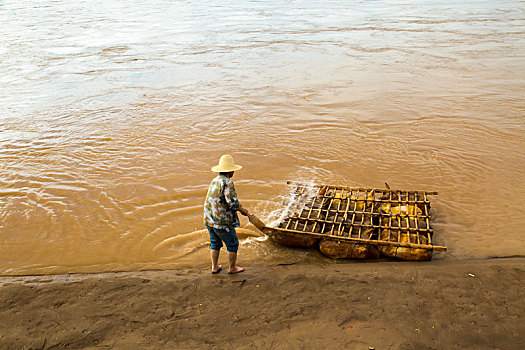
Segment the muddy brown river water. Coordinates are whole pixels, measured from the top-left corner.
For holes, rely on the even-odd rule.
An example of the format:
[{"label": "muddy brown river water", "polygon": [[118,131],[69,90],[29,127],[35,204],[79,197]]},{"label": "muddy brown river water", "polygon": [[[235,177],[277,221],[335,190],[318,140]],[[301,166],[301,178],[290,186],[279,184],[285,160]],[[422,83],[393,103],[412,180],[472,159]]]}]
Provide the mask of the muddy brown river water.
[{"label": "muddy brown river water", "polygon": [[[223,153],[230,153],[244,168],[233,177],[242,204],[266,222],[273,220],[288,193],[287,180],[381,188],[387,181],[392,188],[439,191],[432,201],[435,241],[450,250],[436,255],[435,259],[464,259],[525,254],[525,7],[523,1],[216,1],[64,1],[0,1],[0,275],[204,267],[208,265],[207,233],[202,225],[202,206],[208,185],[214,174],[209,171]],[[239,259],[243,265],[297,261],[330,262],[316,251],[282,248],[260,237],[243,216]]]}]

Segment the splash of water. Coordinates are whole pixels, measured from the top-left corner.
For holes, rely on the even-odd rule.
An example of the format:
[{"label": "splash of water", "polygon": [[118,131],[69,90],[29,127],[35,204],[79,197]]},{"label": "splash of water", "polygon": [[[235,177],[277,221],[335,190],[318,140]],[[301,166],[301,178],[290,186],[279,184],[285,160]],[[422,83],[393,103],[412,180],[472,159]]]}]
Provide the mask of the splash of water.
[{"label": "splash of water", "polygon": [[290,192],[284,200],[285,205],[284,208],[280,208],[275,210],[270,213],[269,218],[276,218],[267,225],[270,227],[275,227],[285,219],[299,214],[305,203],[311,202],[316,195],[318,191],[318,189],[313,181],[310,181],[301,185],[304,186],[303,191],[300,195],[296,192],[295,188],[296,185],[291,185],[295,187],[294,188],[290,190]]}]

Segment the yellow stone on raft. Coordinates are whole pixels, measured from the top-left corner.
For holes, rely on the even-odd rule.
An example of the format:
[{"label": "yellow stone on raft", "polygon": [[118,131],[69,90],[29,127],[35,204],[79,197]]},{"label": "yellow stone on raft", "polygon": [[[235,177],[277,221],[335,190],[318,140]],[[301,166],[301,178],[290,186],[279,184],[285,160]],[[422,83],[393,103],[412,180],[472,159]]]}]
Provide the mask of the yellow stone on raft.
[{"label": "yellow stone on raft", "polygon": [[330,239],[321,239],[319,243],[319,248],[322,253],[327,256],[333,258],[343,258],[341,259],[350,258],[355,259],[376,258],[381,257],[377,248],[371,245],[347,242]]}]

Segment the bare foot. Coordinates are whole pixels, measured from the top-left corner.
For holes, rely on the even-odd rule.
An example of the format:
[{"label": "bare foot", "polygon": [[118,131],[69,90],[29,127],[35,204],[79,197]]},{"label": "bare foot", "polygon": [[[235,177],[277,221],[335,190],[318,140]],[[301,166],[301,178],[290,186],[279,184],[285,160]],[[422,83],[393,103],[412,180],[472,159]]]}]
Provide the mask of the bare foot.
[{"label": "bare foot", "polygon": [[244,272],[245,270],[244,268],[236,266],[234,270],[229,270],[228,273],[230,274],[234,274]]},{"label": "bare foot", "polygon": [[215,274],[221,271],[222,267],[222,265],[219,265],[215,268],[217,269],[213,269],[212,267],[212,274]]}]

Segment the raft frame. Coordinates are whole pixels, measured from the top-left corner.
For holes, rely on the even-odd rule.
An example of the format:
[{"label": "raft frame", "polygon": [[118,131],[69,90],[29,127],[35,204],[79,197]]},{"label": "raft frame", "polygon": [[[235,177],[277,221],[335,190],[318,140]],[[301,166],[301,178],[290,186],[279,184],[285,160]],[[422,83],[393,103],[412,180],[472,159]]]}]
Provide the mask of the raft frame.
[{"label": "raft frame", "polygon": [[[258,228],[269,236],[304,235],[321,238],[380,246],[391,246],[442,251],[447,251],[446,247],[433,244],[432,237],[434,231],[430,223],[430,201],[428,196],[438,194],[437,192],[421,191],[410,191],[386,188],[366,188],[324,185],[312,185],[297,183],[287,183],[294,185],[293,196],[289,203],[292,208],[291,215],[286,217],[280,222],[278,227],[267,227],[260,220],[255,224]],[[380,209],[383,204],[397,207],[406,206],[406,213],[391,214]],[[389,230],[387,239],[381,239],[378,232],[385,229]],[[409,242],[401,242],[401,234],[406,234]],[[411,214],[408,206],[412,205],[413,211]],[[365,224],[365,218],[371,222]],[[397,241],[391,241],[397,236]],[[420,214],[416,208],[422,210]]]}]

